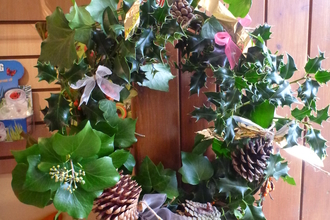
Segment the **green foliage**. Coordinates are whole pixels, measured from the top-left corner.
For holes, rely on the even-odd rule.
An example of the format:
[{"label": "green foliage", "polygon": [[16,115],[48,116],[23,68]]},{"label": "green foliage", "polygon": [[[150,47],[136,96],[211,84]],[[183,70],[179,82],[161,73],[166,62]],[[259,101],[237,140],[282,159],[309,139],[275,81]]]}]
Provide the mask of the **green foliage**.
[{"label": "green foliage", "polygon": [[326,152],[327,144],[326,146],[326,141],[322,136],[320,131],[312,128],[308,128],[307,132],[305,137],[306,141],[315,152],[320,158],[322,160],[326,157],[327,153]]},{"label": "green foliage", "polygon": [[308,58],[308,62],[306,63],[305,68],[306,73],[312,73],[312,74],[317,72],[321,67],[321,61],[325,59],[324,55],[325,54],[320,51],[319,52],[319,56],[311,59],[312,58]]},{"label": "green foliage", "polygon": [[264,102],[256,106],[255,107],[253,111],[251,111],[250,115],[250,119],[257,124],[264,128],[267,128],[272,124],[274,116],[275,108],[275,106],[271,104],[267,101],[264,101]]},{"label": "green foliage", "polygon": [[39,81],[45,80],[46,82],[51,83],[56,80],[57,80],[57,75],[56,71],[52,65],[48,63],[42,63],[38,62],[36,66],[34,66],[38,68],[38,73],[37,77],[39,78]]},{"label": "green foliage", "polygon": [[207,120],[208,122],[213,121],[217,118],[217,113],[211,108],[204,105],[200,108],[196,108],[195,106],[195,109],[191,114],[193,118],[196,118],[196,122],[197,121],[203,118]]},{"label": "green foliage", "polygon": [[252,4],[252,0],[224,0],[224,2],[229,4],[229,10],[234,16],[244,18],[248,13]]}]

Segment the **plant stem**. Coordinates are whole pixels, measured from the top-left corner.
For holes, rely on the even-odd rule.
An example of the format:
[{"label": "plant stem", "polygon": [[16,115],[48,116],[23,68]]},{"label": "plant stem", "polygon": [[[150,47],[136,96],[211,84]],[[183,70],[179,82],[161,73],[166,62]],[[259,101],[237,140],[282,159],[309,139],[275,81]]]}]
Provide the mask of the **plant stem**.
[{"label": "plant stem", "polygon": [[292,84],[300,81],[306,79],[305,75],[304,77],[298,79],[293,81],[289,82],[289,84]]}]

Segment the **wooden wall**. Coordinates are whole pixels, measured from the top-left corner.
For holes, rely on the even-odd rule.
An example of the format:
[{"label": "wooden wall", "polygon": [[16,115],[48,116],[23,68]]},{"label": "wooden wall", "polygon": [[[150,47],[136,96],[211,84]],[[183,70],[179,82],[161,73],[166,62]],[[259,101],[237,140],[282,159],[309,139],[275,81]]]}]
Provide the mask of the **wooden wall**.
[{"label": "wooden wall", "polygon": [[[189,97],[190,73],[181,73],[172,68],[175,79],[170,82],[170,91],[167,93],[151,91],[146,88],[138,88],[139,95],[133,102],[134,117],[138,118],[137,127],[137,132],[146,136],[138,138],[138,142],[134,147],[134,153],[139,165],[147,154],[156,163],[161,162],[168,168],[177,169],[181,166],[180,157],[181,151],[191,151],[194,139],[194,132],[208,126],[207,122],[201,121],[197,123],[189,115],[194,106],[201,106],[205,101],[202,95]],[[330,0],[279,0],[275,1],[261,0],[253,0],[253,6],[250,13],[253,20],[253,26],[267,22],[272,25],[273,39],[268,42],[268,46],[274,52],[278,50],[281,54],[287,52],[294,57],[298,68],[302,70],[308,55],[316,56],[319,48],[323,51],[330,51],[330,37],[329,22]],[[42,115],[39,110],[45,107],[46,103],[43,99],[50,96],[50,92],[58,91],[58,86],[37,81],[36,61],[40,52],[40,39],[33,26],[36,21],[44,20],[46,15],[55,9],[56,5],[61,6],[66,13],[72,1],[66,0],[30,0],[28,5],[25,0],[0,0],[0,59],[15,59],[21,62],[25,68],[25,75],[19,83],[33,85],[34,113],[36,125],[33,135],[35,137],[50,135],[42,120]],[[276,185],[276,189],[272,194],[274,201],[268,199],[264,205],[264,211],[267,219],[274,220],[282,219],[289,220],[304,219],[308,220],[329,219],[327,212],[330,202],[330,178],[321,172],[317,172],[310,166],[294,158],[284,155],[290,162],[291,169],[289,173],[295,178],[297,186],[291,186],[280,181]],[[10,149],[24,149],[24,141],[10,143],[0,143],[0,173],[11,172],[15,164],[10,154]],[[317,106],[323,107],[330,102],[330,97],[326,95],[328,87],[320,88],[319,96],[323,99]],[[322,134],[326,139],[330,139],[330,123],[323,126]],[[169,47],[172,61],[177,61],[178,56],[173,47]],[[207,90],[211,91],[216,89],[209,81]],[[325,163],[325,169],[330,171],[330,162],[328,159]],[[330,68],[330,60],[325,60],[323,67]],[[88,3],[88,0],[76,1],[80,4]]]}]

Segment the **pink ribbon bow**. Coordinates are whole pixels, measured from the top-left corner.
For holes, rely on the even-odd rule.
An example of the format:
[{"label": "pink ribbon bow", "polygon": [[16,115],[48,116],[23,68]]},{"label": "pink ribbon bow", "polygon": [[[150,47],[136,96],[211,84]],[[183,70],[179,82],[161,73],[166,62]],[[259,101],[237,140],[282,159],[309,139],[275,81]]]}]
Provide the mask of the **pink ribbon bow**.
[{"label": "pink ribbon bow", "polygon": [[240,55],[241,57],[242,52],[238,46],[233,42],[230,35],[226,32],[217,32],[219,33],[215,34],[215,43],[219,45],[220,46],[225,46],[225,53],[230,64],[231,69],[233,69],[238,62]]}]

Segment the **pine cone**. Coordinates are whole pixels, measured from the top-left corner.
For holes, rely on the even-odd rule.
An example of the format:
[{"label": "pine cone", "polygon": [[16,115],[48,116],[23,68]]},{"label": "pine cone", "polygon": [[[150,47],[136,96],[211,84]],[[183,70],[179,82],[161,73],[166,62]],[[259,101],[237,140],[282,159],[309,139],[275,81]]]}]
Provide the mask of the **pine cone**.
[{"label": "pine cone", "polygon": [[122,219],[129,220],[134,220],[138,219],[137,207],[139,196],[142,190],[138,185],[136,181],[132,180],[130,175],[123,175],[121,170],[120,174],[121,178],[114,187],[106,189],[94,202],[93,212],[98,213],[97,218],[99,220],[118,220]]},{"label": "pine cone", "polygon": [[273,149],[273,147],[270,142],[266,140],[262,137],[258,137],[250,140],[245,146],[245,148],[241,148],[237,145],[237,151],[232,152],[231,157],[233,166],[236,172],[240,174],[244,178],[250,182],[254,180],[258,181],[258,180],[262,178],[265,170],[267,166],[267,161]]},{"label": "pine cone", "polygon": [[170,11],[171,15],[172,13],[173,18],[176,18],[179,24],[186,25],[194,17],[193,10],[194,12],[194,8],[185,0],[176,0],[172,5]]},{"label": "pine cone", "polygon": [[221,214],[216,207],[212,206],[212,204],[210,203],[204,204],[187,200],[186,199],[186,203],[182,204],[181,207],[181,212],[179,209],[178,213],[186,218],[182,218],[184,219],[188,219],[188,220],[192,219],[196,219],[211,220],[220,219]]}]

